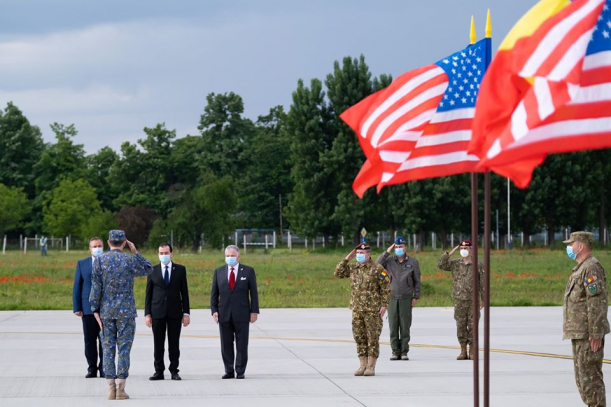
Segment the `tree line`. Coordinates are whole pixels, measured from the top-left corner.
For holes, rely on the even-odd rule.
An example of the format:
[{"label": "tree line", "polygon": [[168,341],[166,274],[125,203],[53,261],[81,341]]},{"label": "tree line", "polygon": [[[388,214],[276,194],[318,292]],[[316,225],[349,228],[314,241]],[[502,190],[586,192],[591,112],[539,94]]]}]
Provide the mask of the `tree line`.
[{"label": "tree line", "polygon": [[[124,228],[136,244],[158,244],[173,229],[175,244],[197,250],[203,233],[205,244],[217,247],[237,228],[279,229],[280,225],[301,237],[323,236],[326,243],[340,234],[348,241],[358,241],[360,228],[418,234],[422,245],[431,231],[438,233],[445,247],[450,233],[470,234],[470,183],[468,174],[413,182],[384,188],[379,195],[371,188],[361,200],[352,192],[351,185],[365,159],[354,133],[338,118],[345,109],[393,82],[390,75],[373,76],[363,57],[337,60],[324,80],[298,81],[288,112],[280,105],[254,120],[244,117],[244,100],[236,93],[209,94],[199,121],[198,134],[181,137],[162,123],[146,128],[137,143],[124,142],[118,151],[105,147],[93,154],[86,154],[83,145],[75,142],[78,132],[74,125],[51,124],[56,141],[45,144],[39,127],[30,123],[22,111],[10,101],[0,113],[0,235],[41,234],[76,237],[85,240],[94,235],[103,236],[111,228]],[[511,186],[511,231],[522,231],[527,235],[547,230],[549,243],[554,244],[554,233],[564,227],[574,229],[599,228],[601,239],[607,224],[605,212],[610,196],[606,184],[611,178],[611,154],[608,149],[551,156],[535,172],[530,187],[523,191]],[[507,191],[505,179],[492,174],[492,212],[499,210],[502,234],[507,232]],[[480,207],[484,199],[480,190]]]}]

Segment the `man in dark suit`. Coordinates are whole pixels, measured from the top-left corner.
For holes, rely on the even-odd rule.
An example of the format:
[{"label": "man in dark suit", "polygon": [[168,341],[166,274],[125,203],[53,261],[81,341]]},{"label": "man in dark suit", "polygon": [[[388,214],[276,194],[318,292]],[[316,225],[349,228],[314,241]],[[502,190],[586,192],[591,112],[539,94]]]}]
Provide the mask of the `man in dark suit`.
[{"label": "man in dark suit", "polygon": [[73,310],[74,314],[82,319],[85,348],[85,354],[88,365],[88,369],[85,378],[96,378],[98,370],[101,378],[105,377],[102,366],[103,366],[102,342],[99,336],[100,332],[100,328],[92,312],[89,299],[92,283],[92,267],[96,257],[103,253],[103,242],[101,238],[94,237],[90,239],[89,248],[91,256],[77,262],[73,288]]},{"label": "man in dark suit", "polygon": [[149,380],[163,380],[165,367],[164,362],[164,345],[167,331],[169,356],[170,364],[169,369],[172,380],[181,380],[178,369],[180,352],[179,343],[181,328],[181,322],[186,328],[190,322],[190,311],[186,270],[184,266],[172,262],[172,246],[168,243],[163,243],[159,246],[158,253],[161,264],[156,265],[152,274],[148,275],[145,302],[145,322],[148,327],[152,327],[154,339],[154,361],[155,373]]},{"label": "man in dark suit", "polygon": [[[225,371],[224,379],[234,378],[236,373],[238,379],[244,379],[248,356],[249,323],[255,323],[259,313],[259,306],[255,272],[254,268],[240,263],[239,247],[230,244],[225,250],[225,260],[227,265],[216,269],[214,273],[211,291],[211,311],[214,321],[219,324],[221,344],[221,350]],[[235,341],[237,354],[234,359],[234,339]]]}]

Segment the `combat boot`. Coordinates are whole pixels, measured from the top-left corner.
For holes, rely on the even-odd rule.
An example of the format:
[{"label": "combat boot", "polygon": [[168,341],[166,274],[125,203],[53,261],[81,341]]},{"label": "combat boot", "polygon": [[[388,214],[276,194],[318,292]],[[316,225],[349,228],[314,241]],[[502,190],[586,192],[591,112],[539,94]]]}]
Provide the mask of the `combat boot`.
[{"label": "combat boot", "polygon": [[468,347],[468,358],[472,360],[474,359],[474,352],[477,352],[477,349],[474,349],[472,344],[469,344]]},{"label": "combat boot", "polygon": [[115,379],[108,379],[107,381],[109,388],[108,396],[108,400],[115,400],[116,398],[116,386]]},{"label": "combat boot", "polygon": [[365,370],[363,375],[366,376],[375,376],[375,365],[376,367],[377,358],[374,357],[370,357],[369,356],[366,370]]},{"label": "combat boot", "polygon": [[467,345],[463,343],[460,344],[461,348],[461,352],[457,358],[457,360],[465,360],[468,358],[467,351]]},{"label": "combat boot", "polygon": [[365,356],[359,356],[360,365],[358,369],[354,373],[355,376],[363,376],[367,366],[367,357]]},{"label": "combat boot", "polygon": [[117,379],[116,394],[116,400],[122,400],[129,399],[129,395],[125,392],[126,379]]}]

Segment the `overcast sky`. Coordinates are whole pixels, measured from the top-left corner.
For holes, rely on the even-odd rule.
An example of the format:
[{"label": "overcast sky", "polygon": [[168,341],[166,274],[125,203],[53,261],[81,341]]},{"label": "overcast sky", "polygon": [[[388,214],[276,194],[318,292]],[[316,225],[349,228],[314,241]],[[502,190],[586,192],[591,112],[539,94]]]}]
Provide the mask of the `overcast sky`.
[{"label": "overcast sky", "polygon": [[32,122],[40,127],[46,141],[54,140],[49,123],[75,124],[79,132],[75,142],[84,144],[86,151],[92,153],[107,145],[117,150],[123,141],[135,142],[144,135],[142,129],[163,122],[180,137],[196,133],[207,94],[233,91],[244,98],[246,117],[254,119],[279,103],[288,109],[298,79],[324,78],[332,69],[334,60],[364,54],[373,74],[390,73],[395,77],[406,71],[438,60],[468,45],[470,15],[475,14],[478,38],[482,38],[487,7],[492,9],[494,49],[512,26],[537,0],[141,0],[140,0],[2,0],[0,19],[0,102],[3,109],[12,100]]}]

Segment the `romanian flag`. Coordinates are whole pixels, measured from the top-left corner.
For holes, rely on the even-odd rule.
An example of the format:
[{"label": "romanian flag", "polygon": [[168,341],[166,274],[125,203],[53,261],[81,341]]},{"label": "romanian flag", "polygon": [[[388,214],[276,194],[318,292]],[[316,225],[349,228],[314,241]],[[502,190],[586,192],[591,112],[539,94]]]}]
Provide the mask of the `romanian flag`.
[{"label": "romanian flag", "polygon": [[380,273],[380,279],[384,280],[384,279],[388,278],[388,274],[386,270],[382,270]]}]

